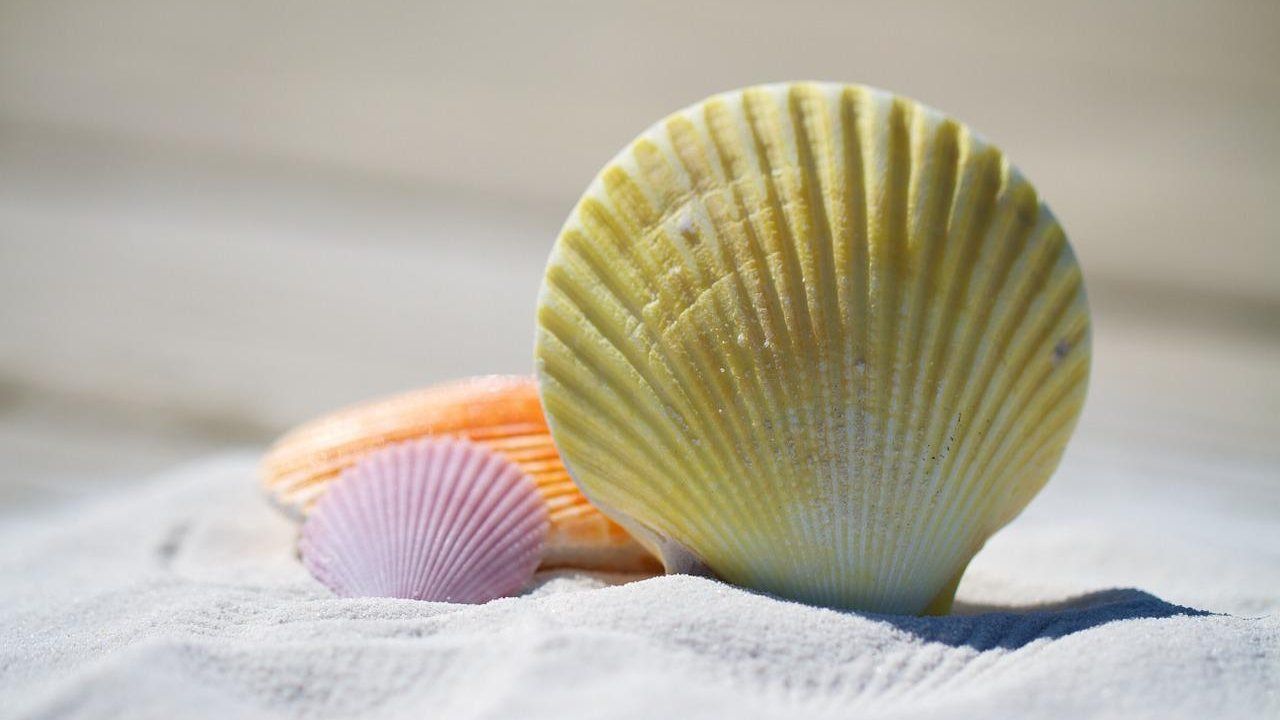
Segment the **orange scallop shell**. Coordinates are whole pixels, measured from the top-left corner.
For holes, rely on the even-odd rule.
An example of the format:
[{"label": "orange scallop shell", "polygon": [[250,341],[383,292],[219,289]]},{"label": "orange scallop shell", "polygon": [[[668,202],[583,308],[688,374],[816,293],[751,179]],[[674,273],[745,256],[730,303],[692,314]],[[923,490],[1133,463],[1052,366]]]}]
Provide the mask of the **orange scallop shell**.
[{"label": "orange scallop shell", "polygon": [[460,436],[499,452],[521,467],[534,481],[548,505],[551,528],[541,566],[637,571],[656,570],[657,562],[625,530],[604,516],[586,500],[569,476],[552,441],[532,376],[485,376],[448,383],[346,408],[299,426],[277,440],[262,461],[262,480],[273,501],[290,515],[302,516],[333,479],[368,453],[398,442],[430,436]]}]

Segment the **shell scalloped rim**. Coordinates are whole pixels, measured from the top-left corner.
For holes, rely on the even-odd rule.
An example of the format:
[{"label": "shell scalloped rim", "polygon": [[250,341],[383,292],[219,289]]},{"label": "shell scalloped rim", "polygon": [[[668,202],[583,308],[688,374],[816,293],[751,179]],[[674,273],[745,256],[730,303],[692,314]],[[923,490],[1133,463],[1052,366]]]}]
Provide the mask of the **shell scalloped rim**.
[{"label": "shell scalloped rim", "polygon": [[586,496],[656,550],[670,571],[700,569],[736,584],[820,605],[893,613],[947,612],[960,577],[985,540],[1023,509],[1056,468],[1083,405],[1090,363],[1089,317],[1080,269],[1057,220],[1003,153],[958,122],[911,100],[857,85],[801,83],[762,86],[721,94],[672,115],[644,132],[601,171],[566,222],[550,256],[537,310],[536,362],[544,408],[563,459]]}]

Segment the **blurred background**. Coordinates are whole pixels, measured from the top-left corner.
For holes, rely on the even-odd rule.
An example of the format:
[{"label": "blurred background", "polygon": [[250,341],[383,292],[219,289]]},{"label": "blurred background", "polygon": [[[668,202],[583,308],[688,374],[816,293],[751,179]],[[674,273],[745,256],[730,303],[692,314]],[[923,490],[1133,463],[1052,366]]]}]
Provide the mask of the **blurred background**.
[{"label": "blurred background", "polygon": [[1096,317],[1092,394],[1068,462],[1139,468],[1144,476],[1214,483],[1274,503],[1280,486],[1280,53],[1280,2],[1214,2],[658,2],[185,2],[180,0],[0,1],[0,507],[20,512],[134,483],[175,463],[229,448],[257,451],[288,426],[349,402],[463,375],[530,371],[534,301],[545,258],[561,222],[598,168],[649,123],[710,93],[765,81],[821,79],[867,83],[914,97],[964,120],[1003,147],[1052,204],[1082,260]]}]

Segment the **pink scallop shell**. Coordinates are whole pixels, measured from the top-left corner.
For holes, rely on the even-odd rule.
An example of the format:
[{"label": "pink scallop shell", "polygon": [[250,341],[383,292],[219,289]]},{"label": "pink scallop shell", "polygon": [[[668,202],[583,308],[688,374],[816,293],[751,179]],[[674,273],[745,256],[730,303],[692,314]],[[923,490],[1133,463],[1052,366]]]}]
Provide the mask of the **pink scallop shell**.
[{"label": "pink scallop shell", "polygon": [[303,563],[316,579],[342,597],[376,596],[438,601],[480,603],[519,591],[529,580],[538,566],[548,529],[548,512],[532,480],[510,461],[493,452],[464,440],[444,438],[406,442],[375,452],[343,472],[339,480],[319,500],[303,526],[299,547]]}]

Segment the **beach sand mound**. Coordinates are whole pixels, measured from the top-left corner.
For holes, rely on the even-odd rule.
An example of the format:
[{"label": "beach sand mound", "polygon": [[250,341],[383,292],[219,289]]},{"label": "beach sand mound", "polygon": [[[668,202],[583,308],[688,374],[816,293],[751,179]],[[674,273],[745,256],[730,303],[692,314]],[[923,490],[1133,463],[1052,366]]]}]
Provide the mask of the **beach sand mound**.
[{"label": "beach sand mound", "polygon": [[1280,712],[1280,569],[1275,521],[1247,510],[1258,499],[1184,489],[1158,493],[1139,481],[1117,486],[1095,467],[1056,483],[980,554],[961,586],[956,616],[919,618],[835,612],[767,597],[706,579],[682,576],[635,579],[568,572],[542,573],[525,595],[474,606],[378,599],[336,599],[307,575],[293,554],[294,527],[259,498],[250,454],[205,460],[99,502],[7,523],[0,540],[0,713],[12,717],[366,718],[785,717],[1265,717]]}]

